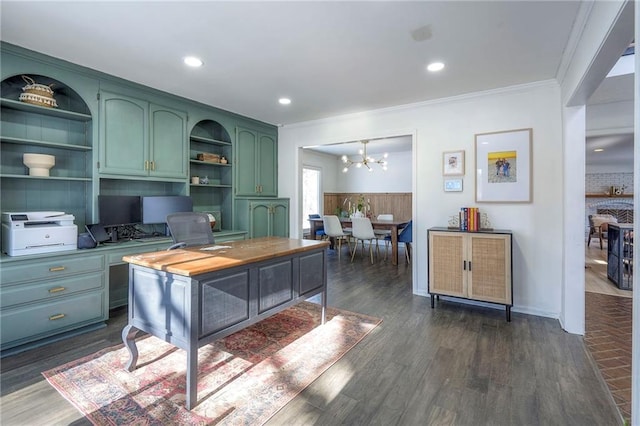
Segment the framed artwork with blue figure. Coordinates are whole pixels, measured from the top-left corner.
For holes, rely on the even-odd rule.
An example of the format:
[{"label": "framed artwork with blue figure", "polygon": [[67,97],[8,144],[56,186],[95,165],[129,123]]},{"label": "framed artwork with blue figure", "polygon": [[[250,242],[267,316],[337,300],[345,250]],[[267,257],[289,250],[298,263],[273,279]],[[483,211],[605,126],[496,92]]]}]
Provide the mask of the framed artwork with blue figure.
[{"label": "framed artwork with blue figure", "polygon": [[476,185],[475,202],[530,203],[532,200],[532,128],[521,129],[480,134],[475,134],[475,157]]}]

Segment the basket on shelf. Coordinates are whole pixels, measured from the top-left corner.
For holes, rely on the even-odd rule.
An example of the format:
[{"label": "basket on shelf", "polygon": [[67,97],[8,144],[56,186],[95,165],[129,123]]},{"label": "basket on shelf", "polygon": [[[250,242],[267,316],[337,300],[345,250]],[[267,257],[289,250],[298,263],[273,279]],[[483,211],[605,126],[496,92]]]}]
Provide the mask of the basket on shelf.
[{"label": "basket on shelf", "polygon": [[220,155],[211,153],[198,153],[197,155],[197,159],[201,161],[216,163],[220,163]]},{"label": "basket on shelf", "polygon": [[37,83],[30,77],[23,75],[22,78],[27,84],[22,88],[23,92],[19,97],[19,101],[34,105],[52,108],[57,107],[57,103],[53,96],[54,93],[52,89],[53,84],[47,85]]}]

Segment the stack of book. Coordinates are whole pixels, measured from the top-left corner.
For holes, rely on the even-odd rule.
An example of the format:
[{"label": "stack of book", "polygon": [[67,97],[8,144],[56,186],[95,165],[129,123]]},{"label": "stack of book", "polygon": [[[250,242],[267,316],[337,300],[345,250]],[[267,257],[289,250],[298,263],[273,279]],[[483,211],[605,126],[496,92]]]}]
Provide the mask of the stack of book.
[{"label": "stack of book", "polygon": [[471,231],[469,232],[479,231],[481,228],[481,218],[479,208],[475,207],[462,207],[459,213],[459,222],[461,231]]}]

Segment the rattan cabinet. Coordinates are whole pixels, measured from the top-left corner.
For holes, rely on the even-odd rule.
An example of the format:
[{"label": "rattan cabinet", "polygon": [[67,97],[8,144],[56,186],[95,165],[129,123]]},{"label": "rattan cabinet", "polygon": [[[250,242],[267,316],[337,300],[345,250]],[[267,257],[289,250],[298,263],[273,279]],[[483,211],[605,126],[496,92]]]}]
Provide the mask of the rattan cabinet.
[{"label": "rattan cabinet", "polygon": [[428,230],[428,287],[431,298],[431,306],[434,307],[434,299],[443,295],[505,305],[507,321],[510,321],[510,313],[513,302],[512,291],[512,235],[510,231],[466,232],[444,228],[433,228]]}]

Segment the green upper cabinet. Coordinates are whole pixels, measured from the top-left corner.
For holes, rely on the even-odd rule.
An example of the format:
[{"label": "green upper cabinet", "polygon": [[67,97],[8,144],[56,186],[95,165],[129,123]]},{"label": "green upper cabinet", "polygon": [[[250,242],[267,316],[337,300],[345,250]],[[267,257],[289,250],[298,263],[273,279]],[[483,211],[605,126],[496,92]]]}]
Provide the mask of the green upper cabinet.
[{"label": "green upper cabinet", "polygon": [[103,91],[100,95],[100,173],[136,176],[148,176],[149,141],[148,126],[148,119],[149,115],[147,102],[121,95],[113,94]]},{"label": "green upper cabinet", "polygon": [[184,178],[188,176],[188,164],[187,160],[188,146],[188,141],[186,136],[187,130],[187,117],[186,113],[165,107],[152,104],[150,106],[151,131],[150,136],[151,140],[150,147],[150,176],[165,177]]},{"label": "green upper cabinet", "polygon": [[188,171],[187,158],[188,147],[186,135],[187,115],[183,112],[152,104],[146,101],[118,94],[102,91],[100,95],[100,163],[99,170],[101,174],[186,179]]},{"label": "green upper cabinet", "polygon": [[276,136],[250,129],[238,127],[236,141],[236,196],[258,196],[273,197],[277,196],[277,145]]}]

